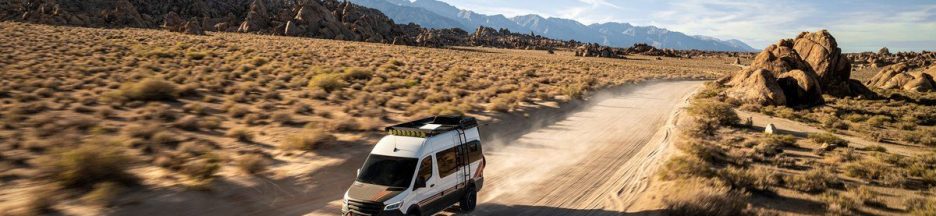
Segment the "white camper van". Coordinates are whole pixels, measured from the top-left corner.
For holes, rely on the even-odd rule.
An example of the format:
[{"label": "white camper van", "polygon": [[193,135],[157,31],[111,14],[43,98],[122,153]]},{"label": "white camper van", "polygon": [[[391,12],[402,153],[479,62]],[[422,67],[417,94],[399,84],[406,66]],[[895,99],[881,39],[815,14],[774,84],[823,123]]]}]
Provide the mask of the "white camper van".
[{"label": "white camper van", "polygon": [[476,204],[477,192],[483,187],[483,171],[485,163],[481,147],[477,120],[471,117],[453,116],[437,116],[392,126],[386,128],[387,135],[378,142],[358,172],[356,180],[344,195],[342,210],[343,215],[431,215],[458,203],[461,211],[472,211]]}]

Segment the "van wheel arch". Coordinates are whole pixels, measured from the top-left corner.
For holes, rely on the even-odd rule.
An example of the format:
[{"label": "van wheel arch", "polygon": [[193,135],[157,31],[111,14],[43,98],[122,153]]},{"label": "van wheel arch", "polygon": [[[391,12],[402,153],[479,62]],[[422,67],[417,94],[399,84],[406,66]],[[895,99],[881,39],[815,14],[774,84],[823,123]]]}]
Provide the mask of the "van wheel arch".
[{"label": "van wheel arch", "polygon": [[420,210],[418,206],[414,205],[408,209],[406,214],[404,215],[411,216],[420,216],[422,215]]}]

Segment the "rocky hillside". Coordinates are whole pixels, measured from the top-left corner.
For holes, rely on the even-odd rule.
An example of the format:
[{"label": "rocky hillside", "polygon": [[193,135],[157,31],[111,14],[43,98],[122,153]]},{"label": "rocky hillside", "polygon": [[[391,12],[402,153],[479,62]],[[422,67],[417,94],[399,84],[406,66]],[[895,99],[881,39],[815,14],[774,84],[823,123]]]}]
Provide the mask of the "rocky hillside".
[{"label": "rocky hillside", "polygon": [[188,25],[190,29],[206,29],[215,31],[240,32],[311,37],[333,39],[389,43],[409,43],[404,36],[403,29],[379,11],[336,0],[173,0],[157,1],[135,0],[11,0],[0,4],[0,19],[47,24],[95,27],[128,27],[181,29],[180,25]]}]

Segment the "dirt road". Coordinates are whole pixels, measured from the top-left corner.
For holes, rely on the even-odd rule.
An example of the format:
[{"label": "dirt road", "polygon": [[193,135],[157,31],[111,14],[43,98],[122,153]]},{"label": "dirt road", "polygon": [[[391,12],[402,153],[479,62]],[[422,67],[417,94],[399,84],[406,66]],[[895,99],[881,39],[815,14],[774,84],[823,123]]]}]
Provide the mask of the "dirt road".
[{"label": "dirt road", "polygon": [[525,134],[518,139],[503,147],[490,149],[486,152],[489,164],[485,172],[486,178],[485,187],[480,194],[479,207],[470,215],[620,215],[625,212],[644,189],[669,142],[671,121],[691,93],[700,86],[702,82],[664,82],[646,85],[621,94],[595,99],[594,103],[558,122]]}]

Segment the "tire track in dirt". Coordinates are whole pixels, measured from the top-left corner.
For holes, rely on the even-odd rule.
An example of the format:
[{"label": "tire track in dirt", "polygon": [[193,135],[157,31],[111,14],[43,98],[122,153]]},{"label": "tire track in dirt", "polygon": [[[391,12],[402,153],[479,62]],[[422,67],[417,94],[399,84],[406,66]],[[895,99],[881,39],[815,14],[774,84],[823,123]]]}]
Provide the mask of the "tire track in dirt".
[{"label": "tire track in dirt", "polygon": [[696,81],[680,81],[649,84],[628,92],[604,98],[595,98],[594,103],[558,122],[525,134],[518,139],[503,147],[488,150],[485,188],[479,194],[479,207],[469,215],[621,215],[647,186],[647,182],[666,151],[675,115],[691,93],[703,83]]}]

